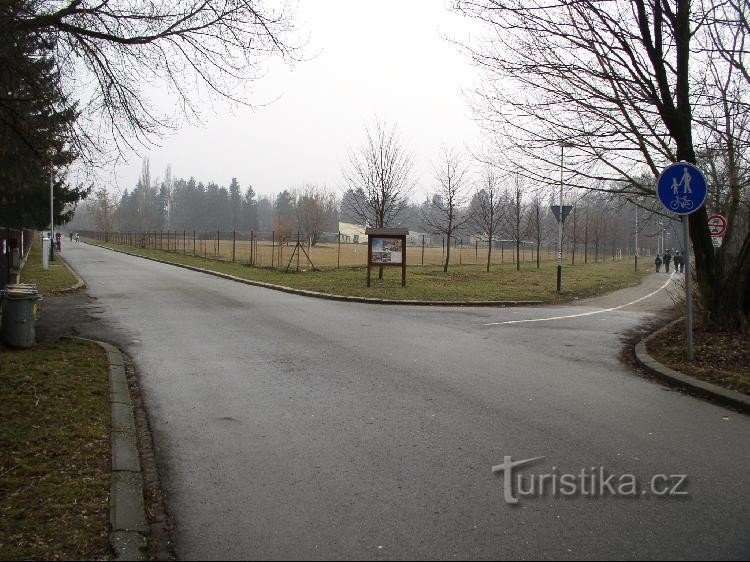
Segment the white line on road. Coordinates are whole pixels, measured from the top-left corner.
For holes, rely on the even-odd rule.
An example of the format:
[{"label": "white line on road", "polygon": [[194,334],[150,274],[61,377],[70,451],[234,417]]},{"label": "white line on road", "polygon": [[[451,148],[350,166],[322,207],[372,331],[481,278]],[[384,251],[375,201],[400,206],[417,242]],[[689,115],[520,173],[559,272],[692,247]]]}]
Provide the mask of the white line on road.
[{"label": "white line on road", "polygon": [[543,318],[516,320],[488,323],[482,325],[487,326],[506,325],[511,324],[537,322],[565,319],[582,317],[609,312],[621,309],[637,303],[650,297],[665,289],[673,280],[674,272],[673,272],[664,284],[658,289],[646,295],[628,303],[615,307],[577,314]]}]

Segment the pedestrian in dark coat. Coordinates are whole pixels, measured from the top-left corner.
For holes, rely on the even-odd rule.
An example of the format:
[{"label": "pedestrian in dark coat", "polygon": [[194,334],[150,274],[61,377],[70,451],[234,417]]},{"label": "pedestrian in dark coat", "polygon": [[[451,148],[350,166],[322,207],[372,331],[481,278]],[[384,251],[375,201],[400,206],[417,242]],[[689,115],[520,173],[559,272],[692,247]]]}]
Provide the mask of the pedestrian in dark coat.
[{"label": "pedestrian in dark coat", "polygon": [[660,272],[660,269],[662,264],[662,260],[660,255],[657,255],[655,259],[655,262],[656,272]]},{"label": "pedestrian in dark coat", "polygon": [[664,255],[663,261],[665,266],[665,273],[669,273],[670,269],[670,265],[672,258],[672,257],[668,250]]}]

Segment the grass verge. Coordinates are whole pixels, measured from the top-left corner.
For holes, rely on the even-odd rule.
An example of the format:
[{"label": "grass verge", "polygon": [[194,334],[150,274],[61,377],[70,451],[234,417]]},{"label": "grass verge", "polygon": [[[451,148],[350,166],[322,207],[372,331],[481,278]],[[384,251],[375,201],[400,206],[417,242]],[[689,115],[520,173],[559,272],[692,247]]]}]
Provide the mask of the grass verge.
[{"label": "grass verge", "polygon": [[687,342],[686,329],[684,321],[677,322],[657,338],[650,340],[647,345],[648,352],[661,363],[677,371],[731,390],[750,395],[750,335],[707,328],[698,317],[694,323],[694,362],[688,362],[686,356]]},{"label": "grass verge", "polygon": [[106,559],[109,555],[108,528],[108,510],[110,479],[110,417],[107,364],[104,351],[95,344],[74,340],[63,340],[54,345],[23,350],[3,350],[0,354],[0,393],[3,397],[3,406],[0,412],[0,559]]},{"label": "grass verge", "polygon": [[278,269],[251,267],[241,264],[158,250],[137,248],[87,240],[91,243],[169,262],[208,269],[246,279],[329,294],[401,300],[448,301],[515,301],[530,300],[554,303],[603,294],[618,289],[638,284],[643,276],[652,271],[646,267],[635,273],[632,261],[622,261],[572,266],[566,265],[563,270],[563,292],[558,295],[556,291],[556,263],[544,261],[538,270],[535,263],[524,264],[519,272],[513,264],[494,265],[489,273],[480,265],[451,266],[446,274],[437,266],[411,266],[407,268],[407,287],[400,286],[400,268],[385,268],[383,280],[377,280],[377,268],[372,269],[372,287],[366,288],[366,268],[327,269],[319,271],[286,272]]},{"label": "grass verge", "polygon": [[[0,394],[3,398],[0,413],[0,560],[24,559],[106,559],[110,557],[108,530],[110,475],[110,413],[107,360],[104,351],[96,344],[74,340],[63,340],[51,345],[40,345],[23,350],[0,349]],[[36,283],[44,297],[74,285],[77,280],[59,259],[51,263],[47,272],[41,268],[41,244],[36,240],[20,276],[24,283]]]},{"label": "grass verge", "polygon": [[42,245],[38,239],[34,241],[29,252],[28,258],[21,274],[21,281],[25,283],[36,283],[41,294],[52,294],[76,285],[77,279],[62,262],[57,255],[55,260],[49,263],[49,268],[45,271],[42,267]]}]

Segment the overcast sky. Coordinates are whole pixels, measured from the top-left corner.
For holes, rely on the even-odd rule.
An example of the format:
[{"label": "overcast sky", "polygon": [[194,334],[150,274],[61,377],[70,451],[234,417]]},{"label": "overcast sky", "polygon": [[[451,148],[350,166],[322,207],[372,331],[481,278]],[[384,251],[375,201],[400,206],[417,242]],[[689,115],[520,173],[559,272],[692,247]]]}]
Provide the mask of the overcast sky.
[{"label": "overcast sky", "polygon": [[[166,166],[171,164],[173,177],[212,181],[225,186],[236,176],[244,190],[250,183],[258,194],[267,195],[309,183],[336,189],[342,187],[341,169],[347,158],[347,150],[363,142],[365,124],[372,124],[376,115],[399,127],[402,141],[414,152],[420,200],[434,183],[431,162],[436,160],[441,144],[458,147],[478,145],[480,135],[461,90],[471,89],[479,77],[460,50],[443,37],[466,38],[473,24],[449,9],[446,0],[380,0],[376,2],[344,0],[304,0],[298,4],[296,21],[301,33],[310,38],[304,54],[313,58],[290,67],[272,63],[267,75],[256,84],[252,99],[259,104],[255,110],[218,107],[216,113],[206,113],[203,127],[187,126],[162,141],[161,146],[148,151],[152,178],[162,177]],[[112,187],[133,190],[141,170],[141,157],[133,156],[126,165],[119,165],[111,177]]]}]

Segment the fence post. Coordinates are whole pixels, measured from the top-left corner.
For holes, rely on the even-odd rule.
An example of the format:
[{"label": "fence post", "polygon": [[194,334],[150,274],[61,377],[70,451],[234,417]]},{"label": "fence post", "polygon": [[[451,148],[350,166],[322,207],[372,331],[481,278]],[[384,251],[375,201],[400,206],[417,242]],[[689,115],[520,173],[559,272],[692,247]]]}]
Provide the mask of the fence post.
[{"label": "fence post", "polygon": [[193,230],[193,255],[195,258],[196,250],[196,232],[197,231]]},{"label": "fence post", "polygon": [[272,245],[271,264],[271,268],[275,267],[274,266],[275,250],[275,231],[272,231]]},{"label": "fence post", "polygon": [[422,241],[421,260],[421,265],[424,266],[425,243],[425,236],[423,233],[422,237]]},{"label": "fence post", "polygon": [[234,263],[235,262],[236,250],[236,229],[233,229],[232,258],[232,262]]},{"label": "fence post", "polygon": [[250,237],[250,246],[249,265],[253,266],[255,264],[254,245],[254,230],[251,230]]},{"label": "fence post", "polygon": [[299,257],[300,251],[300,233],[298,230],[297,239],[297,248],[296,246],[297,258],[296,271],[299,272],[299,268],[300,256]]},{"label": "fence post", "polygon": [[217,235],[216,252],[216,256],[219,257],[220,255],[220,229],[217,229]]},{"label": "fence post", "polygon": [[341,234],[339,230],[338,234],[337,243],[337,269],[341,268],[340,267],[340,261],[341,241]]}]

